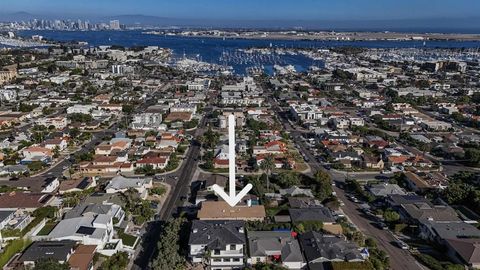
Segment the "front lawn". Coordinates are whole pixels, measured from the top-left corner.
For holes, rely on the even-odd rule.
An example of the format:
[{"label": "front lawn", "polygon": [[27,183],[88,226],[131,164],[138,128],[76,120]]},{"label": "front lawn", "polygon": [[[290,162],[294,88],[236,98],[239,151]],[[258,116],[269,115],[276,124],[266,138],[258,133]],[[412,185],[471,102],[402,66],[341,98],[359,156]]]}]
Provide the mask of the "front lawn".
[{"label": "front lawn", "polygon": [[122,241],[124,245],[126,245],[130,247],[134,247],[135,244],[137,240],[137,237],[131,235],[120,231],[117,231],[119,237]]},{"label": "front lawn", "polygon": [[39,231],[37,235],[40,236],[45,236],[49,234],[57,224],[56,222],[47,222],[43,228]]}]

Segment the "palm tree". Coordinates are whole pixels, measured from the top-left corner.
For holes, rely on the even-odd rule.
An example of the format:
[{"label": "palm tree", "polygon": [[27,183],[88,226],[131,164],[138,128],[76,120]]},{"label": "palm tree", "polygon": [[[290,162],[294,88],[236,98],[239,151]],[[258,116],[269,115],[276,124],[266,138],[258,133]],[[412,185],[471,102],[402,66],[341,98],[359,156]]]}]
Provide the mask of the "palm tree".
[{"label": "palm tree", "polygon": [[272,171],[275,167],[275,163],[274,159],[272,155],[267,155],[263,161],[261,162],[260,167],[261,170],[266,173],[267,179],[267,193],[269,190],[269,177]]}]

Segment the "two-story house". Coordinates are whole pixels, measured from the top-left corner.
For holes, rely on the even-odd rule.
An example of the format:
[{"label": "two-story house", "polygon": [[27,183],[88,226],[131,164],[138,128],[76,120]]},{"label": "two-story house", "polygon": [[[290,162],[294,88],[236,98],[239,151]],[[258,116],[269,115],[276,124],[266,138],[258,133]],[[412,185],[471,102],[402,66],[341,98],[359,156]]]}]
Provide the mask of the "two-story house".
[{"label": "two-story house", "polygon": [[244,252],[246,246],[245,223],[242,221],[210,220],[193,220],[189,241],[189,257],[193,263],[205,262],[213,270],[240,269],[244,269],[245,259]]}]

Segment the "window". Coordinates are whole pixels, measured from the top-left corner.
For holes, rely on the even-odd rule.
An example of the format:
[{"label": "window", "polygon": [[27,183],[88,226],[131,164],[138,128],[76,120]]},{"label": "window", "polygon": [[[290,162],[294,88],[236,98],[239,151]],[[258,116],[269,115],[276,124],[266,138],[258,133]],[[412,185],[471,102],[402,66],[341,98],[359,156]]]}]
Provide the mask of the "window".
[{"label": "window", "polygon": [[230,250],[236,250],[236,245],[230,245]]},{"label": "window", "polygon": [[217,258],[212,260],[214,261],[212,262],[221,262],[222,260]]},{"label": "window", "polygon": [[220,250],[219,249],[215,249],[214,251],[214,255],[220,255]]},{"label": "window", "polygon": [[233,260],[231,261],[236,262],[240,262],[240,259],[238,258],[233,258]]}]

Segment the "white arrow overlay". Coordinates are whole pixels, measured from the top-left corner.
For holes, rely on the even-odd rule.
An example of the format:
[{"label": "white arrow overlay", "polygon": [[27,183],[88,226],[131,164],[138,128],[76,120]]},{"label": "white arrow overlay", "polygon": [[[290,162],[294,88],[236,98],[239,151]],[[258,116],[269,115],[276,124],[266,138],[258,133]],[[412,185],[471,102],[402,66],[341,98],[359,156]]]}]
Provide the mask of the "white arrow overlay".
[{"label": "white arrow overlay", "polygon": [[232,207],[233,207],[253,188],[252,184],[247,184],[243,189],[243,190],[236,194],[235,177],[235,119],[234,115],[229,115],[228,120],[229,148],[229,194],[226,193],[223,188],[216,184],[212,187],[215,192],[221,197]]}]

